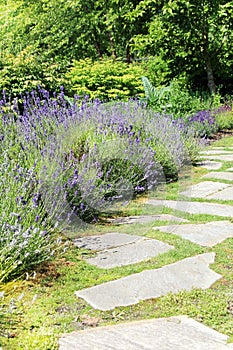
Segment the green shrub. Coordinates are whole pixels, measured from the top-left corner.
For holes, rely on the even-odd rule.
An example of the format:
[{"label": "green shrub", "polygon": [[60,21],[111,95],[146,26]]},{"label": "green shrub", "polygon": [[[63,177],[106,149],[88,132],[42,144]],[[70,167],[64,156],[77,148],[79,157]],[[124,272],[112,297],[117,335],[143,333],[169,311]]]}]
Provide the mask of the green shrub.
[{"label": "green shrub", "polygon": [[220,105],[220,100],[221,96],[217,94],[213,97],[206,93],[202,93],[194,92],[190,91],[188,86],[185,81],[185,77],[178,79],[173,79],[168,86],[161,86],[156,88],[150,81],[146,76],[142,78],[144,87],[145,95],[149,106],[153,108],[156,112],[160,112],[164,111],[168,114],[172,114],[176,118],[185,118],[189,116],[198,111],[203,110],[209,109]]},{"label": "green shrub", "polygon": [[229,129],[227,130],[233,129],[233,111],[227,111],[220,113],[216,114],[215,118],[216,120],[217,125],[219,130]]},{"label": "green shrub", "polygon": [[1,58],[0,65],[0,91],[5,90],[11,95],[18,96],[38,88],[40,86],[51,91],[59,91],[60,86],[64,84],[64,80],[63,76],[66,69],[64,62],[46,62],[40,56],[33,54],[33,48],[29,46],[17,55],[9,54]]},{"label": "green shrub", "polygon": [[107,100],[114,99],[117,97],[121,99],[127,99],[131,97],[139,96],[143,96],[143,86],[141,80],[141,76],[143,75],[144,71],[141,65],[135,63],[129,64],[120,61],[107,58],[100,61],[93,62],[92,60],[87,58],[86,60],[74,61],[73,66],[68,72],[66,76],[67,80],[67,88],[69,92],[69,95],[77,94],[78,95],[89,95],[90,99],[98,98],[102,100]]}]

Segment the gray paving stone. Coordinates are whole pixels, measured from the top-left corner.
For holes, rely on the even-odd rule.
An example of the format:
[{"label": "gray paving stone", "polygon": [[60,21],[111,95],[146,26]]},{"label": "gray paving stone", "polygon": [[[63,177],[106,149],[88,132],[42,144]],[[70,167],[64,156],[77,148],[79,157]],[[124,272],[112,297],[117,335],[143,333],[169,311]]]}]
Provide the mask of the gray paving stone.
[{"label": "gray paving stone", "polygon": [[233,152],[232,154],[222,155],[216,155],[208,156],[202,155],[202,159],[203,158],[207,160],[209,159],[212,160],[228,161],[233,161]]},{"label": "gray paving stone", "polygon": [[190,186],[188,189],[180,193],[183,195],[193,198],[206,198],[207,196],[212,194],[222,189],[226,188],[230,186],[231,185],[223,183],[208,181],[204,181],[194,185]]},{"label": "gray paving stone", "polygon": [[220,147],[219,145],[219,147],[215,146],[215,147],[211,149],[225,149],[226,148],[230,150],[233,150],[233,146]]},{"label": "gray paving stone", "polygon": [[232,154],[232,151],[230,151],[222,149],[210,149],[212,150],[201,151],[200,154],[203,155],[214,155],[221,154],[219,155],[228,154]]},{"label": "gray paving stone", "polygon": [[189,240],[202,246],[206,246],[211,247],[223,241],[227,238],[233,237],[233,223],[226,221],[215,221],[207,223],[199,224],[194,224],[176,225],[162,226],[154,227],[155,230],[160,230],[160,231],[178,235],[185,239]]},{"label": "gray paving stone", "polygon": [[204,289],[208,288],[216,281],[221,278],[221,276],[209,268],[209,264],[213,263],[215,258],[215,253],[206,253],[188,258],[182,260],[155,270],[145,270],[141,273],[133,274],[129,276],[75,292],[75,296],[82,298],[94,308],[101,310],[111,310],[118,306],[126,306],[138,303],[139,301],[153,298],[157,298],[170,292],[176,293],[181,290],[190,290],[193,288],[199,288]]},{"label": "gray paving stone", "polygon": [[233,181],[233,173],[228,172],[224,171],[226,172],[211,172],[203,176],[202,178],[212,178],[226,180]]},{"label": "gray paving stone", "polygon": [[227,336],[212,329],[184,315],[167,318],[154,319],[124,323],[110,326],[100,327],[70,333],[62,336],[59,341],[59,350],[172,350],[228,350],[232,349],[232,344],[227,344]]},{"label": "gray paving stone", "polygon": [[221,191],[215,193],[206,197],[206,199],[210,199],[223,200],[233,200],[233,186],[231,186]]},{"label": "gray paving stone", "polygon": [[203,161],[197,165],[208,170],[217,170],[221,168],[222,167],[222,163],[220,162],[211,161],[205,160],[207,161]]},{"label": "gray paving stone", "polygon": [[212,203],[194,202],[188,201],[184,201],[162,200],[158,200],[152,199],[145,202],[148,204],[156,206],[164,206],[172,209],[181,211],[186,212],[192,214],[204,214],[215,215],[225,217],[233,217],[233,206],[229,205]]},{"label": "gray paving stone", "polygon": [[121,224],[136,224],[136,223],[140,224],[144,224],[151,223],[155,221],[165,221],[184,222],[188,222],[188,220],[178,217],[168,214],[162,214],[160,215],[150,215],[132,216],[119,218],[112,220],[111,221],[112,224],[120,225]]},{"label": "gray paving stone", "polygon": [[233,171],[233,167],[226,169],[226,171],[231,171],[229,172]]},{"label": "gray paving stone", "polygon": [[141,238],[140,236],[126,234],[122,233],[112,232],[111,233],[107,233],[102,235],[98,235],[85,237],[73,240],[74,244],[80,248],[90,249],[91,250],[98,251],[114,247],[116,247],[127,244],[135,242],[142,239]]},{"label": "gray paving stone", "polygon": [[132,264],[140,262],[156,256],[162,253],[164,253],[174,248],[174,247],[166,243],[153,239],[142,238],[136,242],[122,246],[110,249],[108,249],[98,253],[96,257],[87,259],[87,262],[93,265],[95,265],[101,268],[110,268]]}]

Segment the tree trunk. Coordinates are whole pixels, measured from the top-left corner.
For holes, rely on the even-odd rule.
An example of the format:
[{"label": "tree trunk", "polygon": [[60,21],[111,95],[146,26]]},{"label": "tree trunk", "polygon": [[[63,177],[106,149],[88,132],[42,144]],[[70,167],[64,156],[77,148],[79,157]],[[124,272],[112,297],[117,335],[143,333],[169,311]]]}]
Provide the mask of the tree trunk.
[{"label": "tree trunk", "polygon": [[110,45],[111,50],[112,54],[112,55],[116,60],[117,56],[114,46],[114,42],[112,36],[110,32],[108,32],[108,34]]},{"label": "tree trunk", "polygon": [[94,45],[95,47],[100,59],[102,59],[103,58],[99,44],[96,40],[94,43]]},{"label": "tree trunk", "polygon": [[131,62],[130,49],[129,43],[128,45],[127,43],[126,52],[126,60],[128,64]]},{"label": "tree trunk", "polygon": [[205,20],[203,26],[202,36],[203,42],[203,58],[204,56],[205,65],[207,73],[208,88],[209,88],[211,94],[215,94],[216,92],[216,86],[215,84],[213,71],[210,58],[209,49],[209,42],[208,23],[205,18]]},{"label": "tree trunk", "polygon": [[211,64],[209,57],[206,57],[206,68],[207,72],[208,86],[211,93],[211,94],[215,94],[216,92],[216,86],[215,84],[213,72]]}]

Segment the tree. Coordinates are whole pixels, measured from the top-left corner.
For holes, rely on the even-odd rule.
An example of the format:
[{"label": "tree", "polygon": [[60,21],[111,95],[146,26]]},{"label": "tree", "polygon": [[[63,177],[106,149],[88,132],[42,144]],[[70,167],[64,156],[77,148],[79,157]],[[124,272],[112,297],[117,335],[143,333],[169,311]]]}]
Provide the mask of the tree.
[{"label": "tree", "polygon": [[[233,24],[233,5],[232,1],[207,0],[180,0],[174,1],[168,0],[158,7],[156,14],[150,24],[147,36],[136,36],[134,42],[135,47],[142,52],[160,56],[169,63],[173,76],[179,75],[185,72],[194,81],[201,79],[205,74],[208,87],[211,93],[216,93],[216,79],[220,78],[224,73],[226,65],[232,67],[233,62],[232,58],[233,40],[232,30]],[[145,0],[146,5],[151,4],[156,2],[158,6],[158,2],[151,0]]]}]

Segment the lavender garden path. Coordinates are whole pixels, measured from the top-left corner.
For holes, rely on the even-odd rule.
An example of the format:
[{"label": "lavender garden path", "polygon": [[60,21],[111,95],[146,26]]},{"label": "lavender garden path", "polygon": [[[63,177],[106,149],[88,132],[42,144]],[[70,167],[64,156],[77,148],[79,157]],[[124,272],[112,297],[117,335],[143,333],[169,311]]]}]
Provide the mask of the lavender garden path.
[{"label": "lavender garden path", "polygon": [[[173,348],[180,350],[214,350],[233,349],[233,344],[227,344],[227,336],[216,331],[184,315],[174,317],[148,320],[120,324],[75,332],[63,336],[59,341],[59,350],[110,350],[169,350]],[[203,152],[201,156],[209,160],[203,160],[203,167],[210,166],[210,172],[201,178],[199,183],[191,186],[182,193],[188,199],[182,201],[156,200],[151,199],[147,202],[152,206],[164,206],[184,212],[194,214],[207,214],[222,217],[222,220],[199,224],[193,224],[171,215],[169,224],[155,227],[154,229],[176,235],[204,247],[212,247],[229,237],[233,237],[233,224],[229,219],[233,217],[233,203],[211,203],[210,200],[233,201],[232,168],[217,171],[225,162],[233,160],[233,148],[228,148],[227,152],[219,148],[214,150]],[[205,289],[211,288],[212,284],[221,279],[221,275],[212,270],[210,265],[215,262],[215,252],[211,252],[193,256],[162,267],[157,269],[147,270],[132,275],[75,292],[76,297],[83,299],[95,309],[104,310],[111,310],[119,306],[126,306],[135,304],[142,300],[157,298],[170,292],[175,293],[181,290],[191,290],[192,288]],[[101,235],[81,238],[74,241],[74,245],[95,251],[97,256],[87,259],[87,262],[105,269],[139,262],[164,253],[175,248],[163,242],[135,235],[114,232]],[[117,224],[128,224],[137,223],[146,225],[156,220],[156,214],[151,216],[133,217],[119,220]],[[219,160],[217,168],[215,159]],[[215,167],[211,167],[212,161]]]}]

